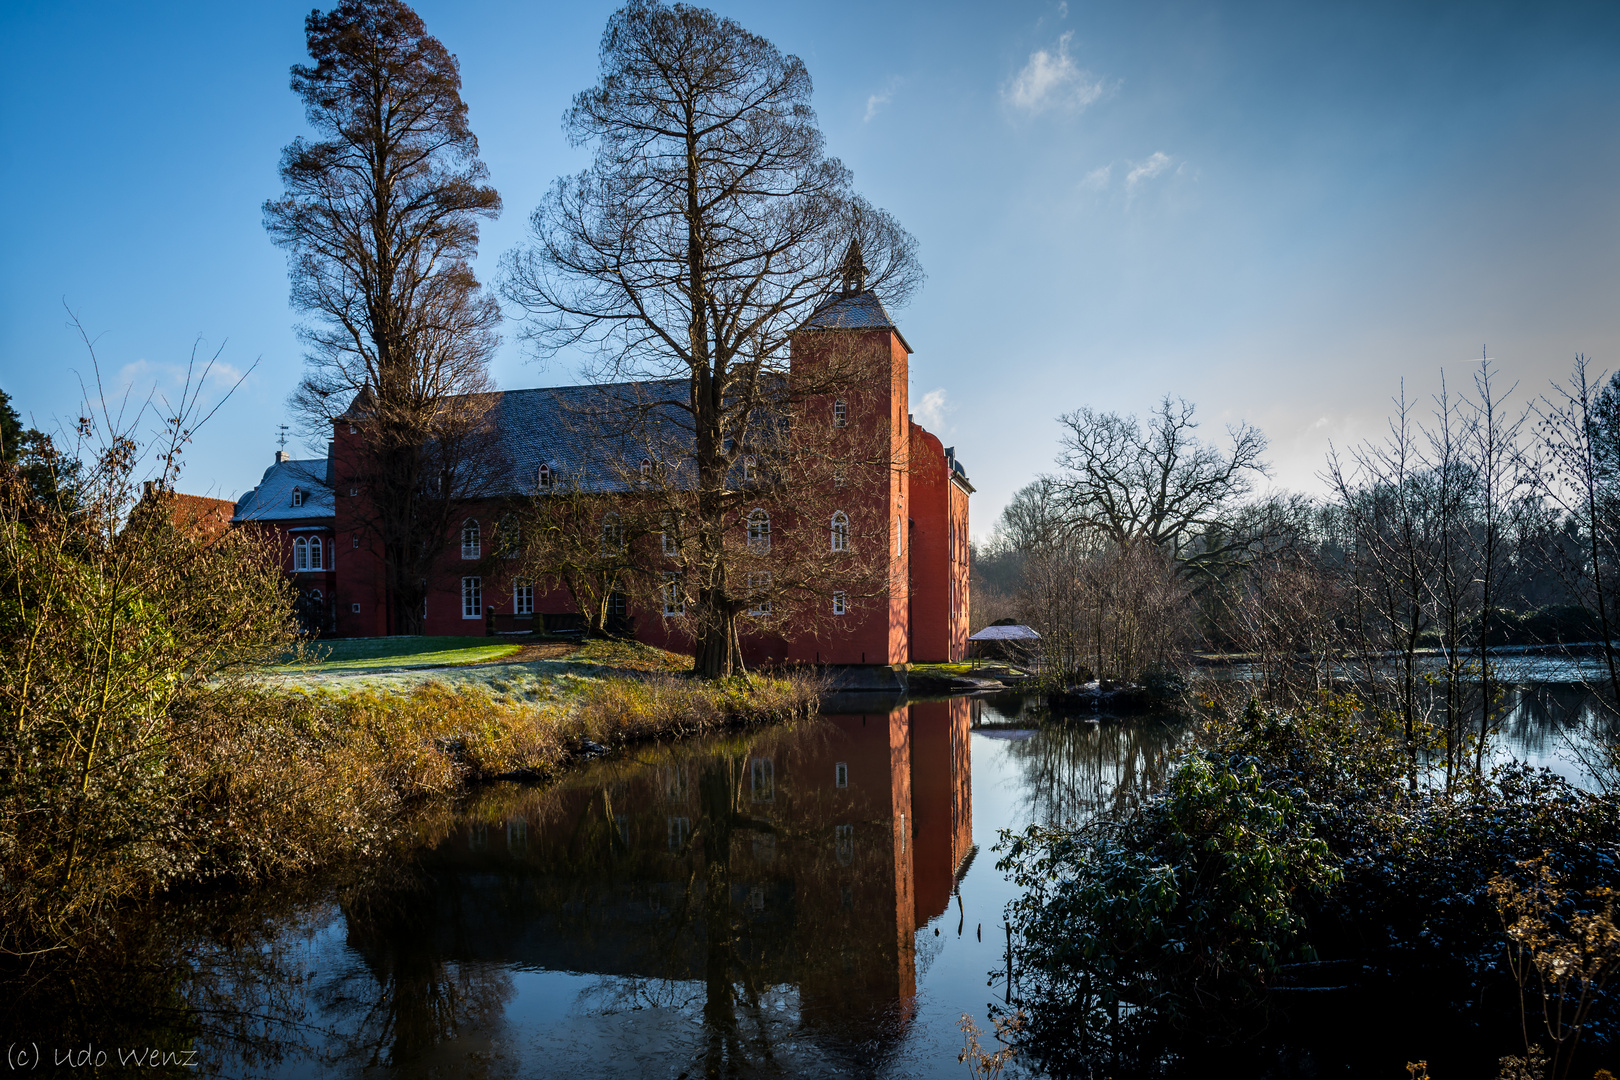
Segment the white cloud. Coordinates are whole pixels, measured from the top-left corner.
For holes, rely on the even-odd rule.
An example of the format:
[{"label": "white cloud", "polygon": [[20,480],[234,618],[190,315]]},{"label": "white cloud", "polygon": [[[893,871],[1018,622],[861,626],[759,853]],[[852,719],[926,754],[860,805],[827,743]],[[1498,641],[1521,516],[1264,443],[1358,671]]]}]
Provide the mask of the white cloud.
[{"label": "white cloud", "polygon": [[875,117],[882,107],[890,103],[896,91],[903,82],[902,78],[896,77],[890,79],[883,89],[870,95],[867,100],[863,122],[869,122]]},{"label": "white cloud", "polygon": [[1080,183],[1081,188],[1094,191],[1101,191],[1107,188],[1111,180],[1112,164],[1107,164],[1092,170],[1085,174]]},{"label": "white cloud", "polygon": [[955,411],[955,406],[947,402],[947,391],[943,388],[938,388],[928,391],[912,404],[912,411],[916,421],[937,434],[947,429],[947,417]]},{"label": "white cloud", "polygon": [[1067,0],[1061,0],[1057,7],[1057,18],[1061,20],[1066,18],[1068,14],[1068,5]]},{"label": "white cloud", "polygon": [[1174,159],[1163,152],[1154,152],[1149,158],[1134,165],[1127,175],[1125,183],[1128,190],[1133,191],[1139,183],[1155,178],[1164,172],[1172,163]]},{"label": "white cloud", "polygon": [[1080,110],[1100,99],[1107,89],[1103,80],[1075,64],[1068,51],[1073,32],[1067,32],[1059,38],[1055,53],[1042,49],[1032,53],[1023,69],[1003,88],[1003,99],[1016,107],[1035,114],[1054,107]]}]

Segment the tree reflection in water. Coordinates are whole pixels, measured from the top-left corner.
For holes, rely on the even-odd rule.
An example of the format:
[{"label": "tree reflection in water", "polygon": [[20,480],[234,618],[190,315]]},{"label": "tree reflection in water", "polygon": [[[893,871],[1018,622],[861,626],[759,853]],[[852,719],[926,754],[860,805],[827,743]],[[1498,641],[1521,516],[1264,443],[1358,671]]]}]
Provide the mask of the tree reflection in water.
[{"label": "tree reflection in water", "polygon": [[1053,714],[1036,702],[1004,697],[975,703],[978,729],[990,734],[999,728],[1013,732],[1041,725],[1039,737],[1009,738],[1008,754],[1023,769],[1024,820],[1050,825],[1075,823],[1128,810],[1164,782],[1172,755],[1191,730],[1186,717],[1160,716],[1097,719],[1092,714]]},{"label": "tree reflection in water", "polygon": [[372,892],[345,905],[346,943],[356,961],[311,996],[319,1021],[335,1034],[329,1046],[348,1068],[414,1076],[456,1062],[525,1054],[505,1032],[513,971],[564,972],[591,978],[542,1040],[552,1071],[621,1072],[633,1061],[689,1061],[689,1073],[714,1076],[767,1074],[809,1063],[862,1073],[880,1070],[908,1031],[916,988],[916,930],[945,909],[972,842],[968,701],[870,708],[727,740],[684,743],[598,764],[549,789],[499,785],[478,794],[406,886]]}]

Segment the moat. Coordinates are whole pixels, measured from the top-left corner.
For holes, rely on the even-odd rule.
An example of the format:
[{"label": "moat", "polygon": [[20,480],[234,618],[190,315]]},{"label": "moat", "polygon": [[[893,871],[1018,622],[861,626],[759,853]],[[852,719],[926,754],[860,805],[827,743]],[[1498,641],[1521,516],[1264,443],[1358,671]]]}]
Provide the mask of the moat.
[{"label": "moat", "polygon": [[[126,958],[74,973],[41,975],[7,1022],[6,1040],[40,1044],[46,1074],[56,1046],[73,1046],[113,1052],[147,1045],[192,1051],[202,1073],[226,1076],[571,1077],[824,1076],[963,1077],[961,1015],[988,1029],[990,1007],[1007,999],[1005,908],[1013,889],[996,866],[997,832],[1036,821],[1078,820],[1127,803],[1158,781],[1186,724],[1173,718],[1055,722],[1032,703],[1006,698],[898,703],[876,699],[832,701],[823,717],[792,727],[642,749],[592,764],[547,789],[504,784],[482,790],[457,812],[424,821],[419,855],[358,882],[313,880],[247,895],[195,898],[122,931]],[[1517,691],[1502,731],[1515,754],[1582,779],[1570,746],[1591,737],[1595,718],[1578,688],[1545,686]]]}]

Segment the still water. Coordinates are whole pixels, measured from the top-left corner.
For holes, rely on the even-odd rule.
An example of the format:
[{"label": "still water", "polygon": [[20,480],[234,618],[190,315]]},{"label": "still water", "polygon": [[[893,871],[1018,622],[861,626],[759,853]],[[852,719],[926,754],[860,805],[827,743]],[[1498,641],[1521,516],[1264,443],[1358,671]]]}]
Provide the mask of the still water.
[{"label": "still water", "polygon": [[[359,886],[311,886],[283,900],[214,897],[173,913],[141,949],[146,976],[115,979],[70,1027],[78,1041],[192,1046],[203,1072],[233,1077],[695,1077],[707,1075],[966,1077],[959,1020],[967,1013],[986,1029],[988,1008],[1007,994],[1003,911],[1013,892],[995,863],[998,831],[1041,821],[1077,820],[1124,804],[1159,781],[1185,726],[1171,719],[1059,723],[1012,697],[931,702],[842,701],[814,721],[733,738],[689,741],[601,761],[544,790],[515,785],[487,788],[456,813],[425,824],[419,857]],[[1540,687],[1516,692],[1502,730],[1516,752],[1581,780],[1587,773],[1570,749],[1600,728],[1580,690]],[[73,994],[93,999],[81,977]]]}]

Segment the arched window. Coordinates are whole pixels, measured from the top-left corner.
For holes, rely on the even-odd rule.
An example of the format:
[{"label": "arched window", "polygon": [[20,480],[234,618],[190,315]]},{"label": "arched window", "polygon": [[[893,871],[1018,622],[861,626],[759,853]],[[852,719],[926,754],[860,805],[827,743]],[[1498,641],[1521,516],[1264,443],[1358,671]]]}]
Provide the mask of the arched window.
[{"label": "arched window", "polygon": [[308,593],[310,600],[318,604],[323,600],[323,592],[319,589],[311,589]]},{"label": "arched window", "polygon": [[757,479],[757,463],[756,458],[752,455],[746,455],[742,461],[742,475],[744,483],[754,483]]},{"label": "arched window", "polygon": [[468,560],[481,558],[481,532],[479,524],[476,520],[469,518],[464,522],[461,533],[461,559]]},{"label": "arched window", "polygon": [[849,517],[842,511],[837,511],[832,515],[830,544],[832,552],[847,552],[849,548]]},{"label": "arched window", "polygon": [[518,520],[511,514],[506,514],[500,519],[497,541],[500,549],[506,558],[510,559],[518,557],[521,545],[521,529]]},{"label": "arched window", "polygon": [[323,550],[322,541],[317,537],[311,537],[309,541],[308,558],[308,570],[319,570],[324,569]]},{"label": "arched window", "polygon": [[543,491],[549,491],[555,483],[555,472],[548,464],[542,463],[537,469],[537,487]]},{"label": "arched window", "polygon": [[761,508],[756,508],[747,515],[747,545],[750,552],[765,553],[770,550],[770,519],[768,513]]},{"label": "arched window", "polygon": [[294,539],[293,546],[293,567],[294,571],[308,570],[308,541],[302,537]]},{"label": "arched window", "polygon": [[613,552],[622,551],[625,545],[623,528],[619,515],[611,511],[602,516],[601,547],[604,552]]},{"label": "arched window", "polygon": [[847,420],[847,406],[845,400],[839,399],[834,402],[833,407],[833,426],[839,428],[846,426]]},{"label": "arched window", "polygon": [[642,482],[645,483],[651,481],[653,468],[651,459],[645,457],[641,460],[640,467],[640,474]]}]

